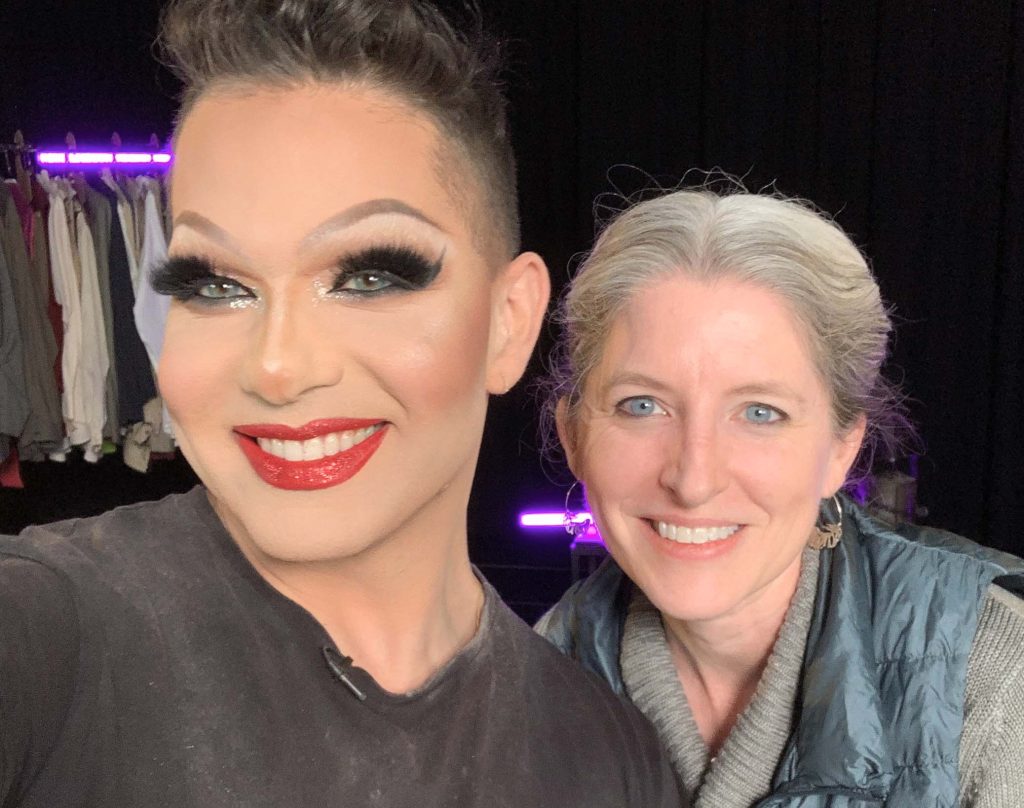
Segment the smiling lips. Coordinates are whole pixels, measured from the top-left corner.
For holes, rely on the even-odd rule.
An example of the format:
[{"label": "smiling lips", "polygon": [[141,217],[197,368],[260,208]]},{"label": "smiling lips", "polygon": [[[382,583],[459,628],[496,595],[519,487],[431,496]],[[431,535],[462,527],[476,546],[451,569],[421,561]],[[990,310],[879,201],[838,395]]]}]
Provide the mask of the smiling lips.
[{"label": "smiling lips", "polygon": [[343,483],[358,473],[383,442],[387,429],[387,422],[365,419],[321,419],[297,428],[282,425],[256,424],[235,427],[234,432],[241,449],[261,479],[274,487],[286,490],[318,490]]},{"label": "smiling lips", "polygon": [[656,550],[670,558],[689,562],[708,561],[729,554],[740,541],[743,534],[744,524],[716,524],[704,520],[695,524],[683,525],[661,520],[653,519],[646,521],[650,529],[649,535]]},{"label": "smiling lips", "polygon": [[735,524],[719,526],[691,527],[676,525],[659,520],[655,525],[660,537],[682,544],[702,544],[726,539],[738,531],[740,526]]}]

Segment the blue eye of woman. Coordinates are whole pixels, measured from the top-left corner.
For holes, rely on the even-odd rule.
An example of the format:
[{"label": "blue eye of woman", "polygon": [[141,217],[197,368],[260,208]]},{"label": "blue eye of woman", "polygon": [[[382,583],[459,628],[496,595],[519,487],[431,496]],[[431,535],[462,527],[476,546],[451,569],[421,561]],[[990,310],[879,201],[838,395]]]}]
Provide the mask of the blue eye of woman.
[{"label": "blue eye of woman", "polygon": [[664,411],[654,398],[649,396],[635,396],[623,400],[616,405],[618,410],[629,416],[640,418],[663,413]]},{"label": "blue eye of woman", "polygon": [[750,423],[759,424],[767,424],[776,422],[782,419],[782,414],[774,408],[763,404],[750,404],[744,410],[744,416]]}]

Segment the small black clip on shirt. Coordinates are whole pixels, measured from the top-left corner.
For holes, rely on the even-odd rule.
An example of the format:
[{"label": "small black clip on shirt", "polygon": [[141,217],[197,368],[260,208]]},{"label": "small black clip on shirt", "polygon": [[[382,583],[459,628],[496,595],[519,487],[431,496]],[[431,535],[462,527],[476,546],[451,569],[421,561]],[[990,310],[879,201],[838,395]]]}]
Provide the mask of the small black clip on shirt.
[{"label": "small black clip on shirt", "polygon": [[366,694],[347,676],[347,670],[353,666],[352,657],[344,656],[330,646],[323,646],[322,653],[328,667],[334,676],[341,682],[361,701],[366,701]]}]

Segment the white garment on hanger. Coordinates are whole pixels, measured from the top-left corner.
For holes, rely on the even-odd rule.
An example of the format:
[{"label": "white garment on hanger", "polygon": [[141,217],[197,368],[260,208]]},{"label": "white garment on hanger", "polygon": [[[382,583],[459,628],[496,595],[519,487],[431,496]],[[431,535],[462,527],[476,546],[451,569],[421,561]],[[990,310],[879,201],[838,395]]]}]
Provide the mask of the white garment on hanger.
[{"label": "white garment on hanger", "polygon": [[[151,178],[140,178],[139,182],[145,189],[145,214],[143,246],[140,262],[140,279],[134,309],[134,317],[137,329],[149,356],[155,372],[160,358],[170,303],[170,297],[156,293],[151,282],[153,270],[167,259],[167,244],[156,199],[160,191],[159,183]],[[163,414],[160,432],[173,438],[173,430],[168,412],[161,401]]]},{"label": "white garment on hanger", "polygon": [[88,431],[84,449],[85,461],[96,462],[102,457],[103,429],[106,420],[105,395],[106,379],[109,368],[109,356],[107,348],[106,332],[93,238],[83,210],[79,208],[76,214],[76,226],[82,279],[80,293],[82,317],[82,338],[81,365],[79,374],[84,420]]},{"label": "white garment on hanger", "polygon": [[146,189],[144,235],[140,264],[140,279],[134,307],[134,317],[137,329],[154,368],[157,368],[162,350],[166,322],[170,305],[170,297],[158,294],[152,287],[151,276],[153,270],[167,259],[167,246],[154,194],[160,191],[154,180],[144,179]]},{"label": "white garment on hanger", "polygon": [[80,297],[74,263],[73,250],[66,212],[66,201],[72,192],[60,180],[51,180],[44,169],[37,174],[38,182],[48,194],[50,206],[47,225],[50,249],[51,269],[54,297],[61,306],[64,332],[62,355],[62,375],[63,379],[62,410],[69,443],[73,445],[84,443],[88,440],[88,429],[85,423],[78,375],[82,348],[82,326]]}]

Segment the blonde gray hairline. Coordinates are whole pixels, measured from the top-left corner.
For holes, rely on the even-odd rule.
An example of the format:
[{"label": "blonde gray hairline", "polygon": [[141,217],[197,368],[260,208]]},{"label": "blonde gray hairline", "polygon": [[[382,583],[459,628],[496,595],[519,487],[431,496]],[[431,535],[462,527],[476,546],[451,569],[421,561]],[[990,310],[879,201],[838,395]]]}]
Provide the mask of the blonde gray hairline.
[{"label": "blonde gray hairline", "polygon": [[912,434],[900,393],[879,372],[887,355],[892,323],[876,281],[863,255],[839,226],[804,202],[775,195],[738,192],[724,193],[702,188],[670,192],[635,204],[611,221],[581,264],[555,316],[563,331],[548,381],[545,421],[550,428],[558,402],[563,401],[569,436],[575,432],[587,379],[601,358],[604,343],[616,317],[639,290],[659,280],[681,274],[707,283],[726,277],[762,287],[782,297],[801,326],[816,369],[830,396],[834,434],[844,436],[863,414],[867,425],[865,441],[850,479],[859,479],[868,471],[877,453],[895,457]]}]

